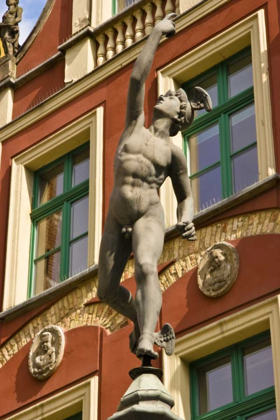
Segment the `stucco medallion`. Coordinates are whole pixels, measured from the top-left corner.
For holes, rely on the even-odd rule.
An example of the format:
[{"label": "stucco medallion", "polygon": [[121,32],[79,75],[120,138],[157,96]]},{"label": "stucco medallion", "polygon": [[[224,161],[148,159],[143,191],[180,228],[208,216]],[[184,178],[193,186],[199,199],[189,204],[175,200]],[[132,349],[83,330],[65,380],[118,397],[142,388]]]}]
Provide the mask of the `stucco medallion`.
[{"label": "stucco medallion", "polygon": [[63,331],[60,327],[56,326],[47,326],[42,329],[35,337],[32,345],[29,352],[28,362],[29,368],[30,373],[36,378],[41,380],[45,379],[53,374],[60,364],[63,357],[65,344],[65,340]]},{"label": "stucco medallion", "polygon": [[219,242],[206,250],[198,266],[198,285],[200,289],[206,296],[213,297],[218,297],[224,295],[232,286],[237,278],[239,266],[239,258],[238,253],[233,246],[225,242]]}]

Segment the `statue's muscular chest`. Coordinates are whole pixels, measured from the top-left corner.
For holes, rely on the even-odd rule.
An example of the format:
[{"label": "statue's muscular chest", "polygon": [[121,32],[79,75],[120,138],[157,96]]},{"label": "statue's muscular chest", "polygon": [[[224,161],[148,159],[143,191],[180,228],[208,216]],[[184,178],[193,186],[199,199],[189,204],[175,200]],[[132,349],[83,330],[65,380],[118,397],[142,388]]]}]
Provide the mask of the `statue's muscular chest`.
[{"label": "statue's muscular chest", "polygon": [[135,174],[139,173],[140,176],[146,175],[158,176],[163,174],[171,161],[171,151],[169,142],[163,140],[153,136],[147,129],[145,132],[141,132],[136,135],[134,134],[125,141],[119,155],[119,163],[121,163],[123,168]]}]

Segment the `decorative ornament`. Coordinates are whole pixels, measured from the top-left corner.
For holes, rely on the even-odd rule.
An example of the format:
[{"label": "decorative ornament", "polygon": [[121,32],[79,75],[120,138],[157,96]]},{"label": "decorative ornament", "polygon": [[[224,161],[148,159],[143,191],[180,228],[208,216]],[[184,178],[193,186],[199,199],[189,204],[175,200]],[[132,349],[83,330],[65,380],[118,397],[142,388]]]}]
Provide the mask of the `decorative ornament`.
[{"label": "decorative ornament", "polygon": [[198,285],[203,294],[209,297],[213,297],[215,298],[223,295],[228,292],[234,283],[237,277],[239,268],[239,258],[238,253],[233,246],[225,242],[220,242],[207,249],[204,254],[198,266]]},{"label": "decorative ornament", "polygon": [[28,360],[29,370],[32,376],[40,380],[46,379],[53,374],[58,367],[62,360],[64,354],[65,340],[63,331],[60,327],[56,326],[47,326],[42,329],[35,337],[32,345],[29,352]]}]

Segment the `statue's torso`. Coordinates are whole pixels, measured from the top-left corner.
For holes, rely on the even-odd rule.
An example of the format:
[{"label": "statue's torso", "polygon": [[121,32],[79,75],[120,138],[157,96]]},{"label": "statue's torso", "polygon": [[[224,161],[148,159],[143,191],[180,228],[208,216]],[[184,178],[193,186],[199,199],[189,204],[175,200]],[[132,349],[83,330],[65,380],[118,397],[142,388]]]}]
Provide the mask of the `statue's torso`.
[{"label": "statue's torso", "polygon": [[17,7],[10,7],[10,9],[4,14],[3,19],[3,23],[7,25],[13,25],[15,24],[15,20],[17,16]]},{"label": "statue's torso", "polygon": [[115,161],[115,183],[113,192],[111,198],[111,206],[120,223],[123,224],[132,224],[146,213],[153,206],[159,204],[159,199],[158,190],[163,183],[167,175],[168,167],[171,161],[171,153],[170,142],[154,137],[147,128],[142,127],[141,129],[133,132],[132,135],[123,141],[117,151]]}]

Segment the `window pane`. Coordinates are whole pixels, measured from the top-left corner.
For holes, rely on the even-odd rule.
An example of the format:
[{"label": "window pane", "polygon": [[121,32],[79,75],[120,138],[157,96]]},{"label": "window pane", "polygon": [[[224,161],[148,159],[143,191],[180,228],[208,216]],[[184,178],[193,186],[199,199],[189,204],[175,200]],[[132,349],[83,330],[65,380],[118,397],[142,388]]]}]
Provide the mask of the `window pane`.
[{"label": "window pane", "polygon": [[71,244],[70,253],[70,276],[72,276],[82,271],[87,268],[88,245],[88,244],[88,236],[76,241]]},{"label": "window pane", "polygon": [[221,176],[220,165],[216,168],[206,172],[198,177],[191,180],[191,185],[194,199],[195,207],[195,211],[197,212],[221,200],[222,198]]},{"label": "window pane", "polygon": [[233,188],[234,192],[236,193],[249,186],[255,183],[259,180],[258,167],[257,147],[255,146],[250,149],[232,158]]},{"label": "window pane", "polygon": [[[210,77],[209,77],[202,81],[197,83],[197,85],[207,91],[211,98],[213,107],[217,106],[218,104],[218,100],[217,79],[217,74],[215,74]],[[187,93],[188,97],[192,99],[193,95],[193,88],[188,88]],[[205,109],[201,109],[203,110],[195,111],[195,114],[194,112],[195,117],[200,115],[206,113]]]},{"label": "window pane", "polygon": [[38,206],[63,193],[63,173],[64,167],[63,162],[57,166],[39,176],[39,191]]},{"label": "window pane", "polygon": [[71,239],[73,239],[79,236],[88,231],[88,195],[72,204],[71,209]]},{"label": "window pane", "polygon": [[228,68],[228,75],[229,73],[228,81],[229,97],[232,97],[252,86],[253,86],[253,82],[252,65],[251,55],[250,55],[238,60],[231,64]]},{"label": "window pane", "polygon": [[60,253],[59,251],[52,254],[45,258],[43,258],[35,263],[35,272],[34,279],[35,283],[34,290],[35,295],[54,286],[59,283],[60,277]]},{"label": "window pane", "polygon": [[246,395],[250,395],[272,386],[274,385],[273,367],[272,360],[272,352],[271,348],[270,339],[265,341],[257,344],[246,348],[244,351],[244,363],[245,385],[245,391]]},{"label": "window pane", "polygon": [[270,410],[252,417],[248,417],[247,420],[277,420],[276,411],[277,410],[274,409]]},{"label": "window pane", "polygon": [[137,1],[138,0],[116,0],[117,2],[117,11],[119,12],[123,10],[124,9]]},{"label": "window pane", "polygon": [[231,361],[230,356],[224,358],[209,364],[199,369],[198,370],[199,399],[199,414],[203,414],[210,411],[227,404],[233,402],[232,382],[231,365]]},{"label": "window pane", "polygon": [[190,157],[190,161],[191,173],[192,175],[215,163],[219,162],[220,158],[220,149],[219,128],[218,124],[206,129],[190,137],[189,142]]},{"label": "window pane", "polygon": [[88,179],[89,179],[89,150],[87,150],[73,157],[73,167],[72,182],[72,186],[75,186],[84,181]]},{"label": "window pane", "polygon": [[60,210],[55,213],[42,220],[37,223],[37,238],[36,257],[39,257],[44,254],[60,246],[61,242],[62,215],[62,211]]},{"label": "window pane", "polygon": [[253,104],[235,113],[230,116],[230,122],[231,144],[231,152],[234,153],[243,148],[255,142],[256,142],[256,135],[255,112],[255,108],[254,104]]}]

